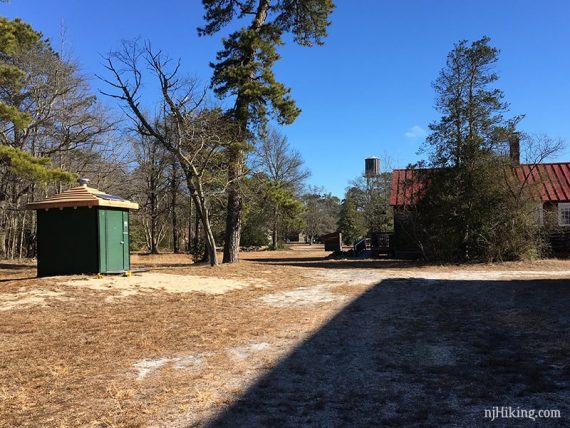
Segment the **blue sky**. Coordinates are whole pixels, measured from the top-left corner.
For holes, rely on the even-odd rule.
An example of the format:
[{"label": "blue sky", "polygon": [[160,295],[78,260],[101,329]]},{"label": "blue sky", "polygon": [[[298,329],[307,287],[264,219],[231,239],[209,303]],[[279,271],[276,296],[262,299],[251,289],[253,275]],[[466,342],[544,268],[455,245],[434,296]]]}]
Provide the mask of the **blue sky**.
[{"label": "blue sky", "polygon": [[[475,40],[486,34],[501,51],[497,70],[501,77],[499,83],[511,105],[511,114],[527,114],[520,128],[531,133],[544,133],[570,141],[570,2],[563,0],[538,2],[534,0],[470,1],[434,0],[338,0],[325,46],[304,49],[290,42],[280,50],[282,58],[276,67],[277,78],[292,88],[292,94],[303,111],[295,123],[282,129],[292,145],[300,151],[312,173],[310,184],[324,186],[328,191],[341,196],[348,182],[362,173],[365,157],[372,155],[390,158],[392,167],[402,167],[422,157],[416,153],[424,138],[427,125],[439,117],[433,107],[435,95],[431,86],[454,43],[462,39]],[[195,28],[202,23],[202,9],[200,0],[170,0],[166,2],[139,0],[100,0],[96,2],[65,0],[12,0],[10,4],[0,3],[0,13],[10,18],[20,17],[52,40],[55,49],[59,49],[62,22],[66,30],[65,49],[78,61],[86,75],[104,74],[100,55],[118,47],[121,40],[139,37],[147,39],[173,57],[181,57],[185,72],[208,83],[212,71],[208,66],[221,46],[221,35],[198,38]],[[570,160],[570,148],[566,148],[555,160]],[[104,85],[93,77],[94,90]],[[114,101],[103,99],[111,107]]]}]

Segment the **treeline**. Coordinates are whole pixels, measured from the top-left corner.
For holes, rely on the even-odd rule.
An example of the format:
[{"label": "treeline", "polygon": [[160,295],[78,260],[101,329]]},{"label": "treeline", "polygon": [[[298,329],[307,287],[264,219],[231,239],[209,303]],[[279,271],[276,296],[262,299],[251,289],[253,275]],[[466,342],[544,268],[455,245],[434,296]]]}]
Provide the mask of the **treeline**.
[{"label": "treeline", "polygon": [[[389,202],[392,173],[387,171],[372,177],[361,176],[351,181],[342,200],[338,224],[338,229],[342,234],[344,245],[352,245],[360,238],[381,232],[385,233],[393,231],[393,215]],[[384,168],[390,170],[387,162]],[[387,161],[387,156],[383,161]]]},{"label": "treeline", "polygon": [[[340,205],[340,200],[321,189],[305,185],[309,174],[299,153],[292,149],[286,138],[275,129],[269,129],[268,133],[263,136],[247,154],[247,172],[242,180],[243,222],[240,246],[244,248],[261,248],[278,249],[283,247],[289,239],[305,235],[309,243],[314,242],[319,236],[336,230]],[[140,210],[132,214],[131,237],[132,249],[156,254],[162,251],[189,252],[198,260],[208,260],[203,225],[184,177],[184,173],[178,162],[156,140],[149,138],[133,142],[134,168],[130,175],[130,186],[124,189],[140,204]],[[208,202],[209,223],[215,242],[224,243],[226,203],[223,189],[226,177],[224,168],[210,171],[208,178],[203,181],[203,190]]]},{"label": "treeline", "polygon": [[[91,186],[137,201],[141,210],[132,214],[131,249],[156,253],[161,251],[190,252],[199,260],[208,259],[207,242],[209,232],[215,243],[223,244],[225,233],[227,170],[226,148],[234,141],[236,132],[232,120],[219,109],[202,102],[206,89],[187,79],[185,96],[192,102],[188,112],[181,112],[184,107],[180,101],[170,114],[148,118],[138,111],[147,128],[138,123],[134,126],[111,116],[90,89],[87,78],[78,72],[78,65],[53,50],[49,41],[22,21],[1,19],[2,33],[9,35],[2,42],[2,96],[1,100],[2,140],[0,147],[0,258],[35,257],[35,214],[25,209],[26,203],[41,199],[75,185],[78,177],[89,177]],[[321,189],[306,187],[305,180],[309,175],[300,156],[277,130],[267,127],[254,138],[250,136],[245,154],[243,175],[240,179],[240,195],[243,201],[243,227],[242,246],[279,248],[291,233],[306,234],[310,242],[322,234],[336,230],[340,200]],[[156,61],[157,72],[164,65]]]},{"label": "treeline", "polygon": [[0,257],[26,257],[35,253],[35,216],[24,209],[25,204],[66,188],[79,175],[89,176],[96,182],[112,190],[116,188],[115,183],[121,182],[126,170],[115,160],[121,157],[120,149],[113,144],[114,119],[107,114],[90,91],[87,78],[79,73],[77,64],[54,51],[49,42],[27,24],[17,19],[12,21],[0,17],[0,138]]},{"label": "treeline", "polygon": [[[292,3],[272,3],[267,0],[235,2],[205,1],[205,25],[198,33],[208,37],[237,18],[253,20],[227,37],[214,65],[209,88],[181,74],[181,64],[147,42],[127,42],[103,59],[107,72],[100,76],[107,102],[114,102],[125,113],[114,117],[91,90],[89,80],[64,52],[56,52],[42,34],[20,20],[0,19],[0,258],[34,257],[36,244],[34,214],[25,210],[27,204],[71,187],[80,176],[90,178],[92,186],[139,202],[141,210],[133,215],[131,243],[133,250],[187,252],[214,265],[218,263],[216,251],[223,246],[223,262],[238,261],[239,247],[278,247],[301,232],[311,244],[323,234],[339,230],[347,246],[360,237],[400,228],[402,237],[428,260],[501,260],[544,255],[546,228],[536,226],[537,208],[536,189],[513,178],[522,143],[527,163],[535,166],[559,150],[563,143],[546,137],[534,138],[517,129],[523,116],[505,117],[509,110],[502,91],[494,86],[498,78],[493,69],[499,54],[486,37],[469,45],[464,40],[455,46],[434,85],[437,94],[436,107],[443,117],[432,124],[423,150],[429,157],[414,166],[423,192],[415,202],[392,210],[389,204],[391,173],[385,172],[376,177],[358,178],[350,184],[342,201],[321,189],[305,187],[308,174],[300,156],[272,124],[291,124],[300,112],[286,87],[275,79],[272,70],[283,35],[292,34],[295,42],[307,46],[323,43],[333,5],[330,0],[306,0],[312,7],[306,11],[289,7]],[[211,101],[212,95],[228,100],[229,109]],[[517,146],[515,165],[509,150]]]},{"label": "treeline", "polygon": [[[308,8],[261,0],[248,2],[203,1],[205,25],[197,31],[203,36],[211,36],[234,20],[250,17],[252,21],[226,38],[214,64],[211,85],[206,88],[180,74],[180,64],[147,43],[128,42],[106,58],[107,73],[99,78],[107,84],[105,94],[115,99],[126,114],[114,119],[90,90],[87,77],[80,74],[77,66],[61,52],[55,52],[47,39],[23,21],[0,20],[0,77],[2,81],[0,97],[1,144],[0,153],[0,257],[27,257],[35,254],[35,217],[24,209],[27,203],[68,188],[79,176],[91,178],[91,185],[141,202],[142,209],[133,219],[133,245],[146,247],[151,253],[166,247],[175,251],[188,251],[217,265],[216,248],[224,246],[224,262],[238,261],[240,242],[262,244],[265,233],[276,248],[288,230],[310,228],[309,235],[328,232],[334,224],[338,200],[323,193],[302,193],[305,174],[299,157],[268,124],[273,120],[280,124],[291,124],[300,112],[286,87],[274,78],[272,67],[279,58],[276,48],[283,44],[283,35],[292,34],[295,42],[303,46],[322,44],[334,5],[330,0],[303,1]],[[209,101],[211,91],[219,98],[228,98],[232,106],[226,110]],[[280,155],[275,168],[269,169],[265,163],[255,161],[269,155]],[[151,102],[142,81],[159,89],[160,98]],[[320,222],[309,218],[311,212],[331,213]],[[280,163],[284,154],[294,170],[284,170]],[[247,232],[242,241],[242,227]]]}]

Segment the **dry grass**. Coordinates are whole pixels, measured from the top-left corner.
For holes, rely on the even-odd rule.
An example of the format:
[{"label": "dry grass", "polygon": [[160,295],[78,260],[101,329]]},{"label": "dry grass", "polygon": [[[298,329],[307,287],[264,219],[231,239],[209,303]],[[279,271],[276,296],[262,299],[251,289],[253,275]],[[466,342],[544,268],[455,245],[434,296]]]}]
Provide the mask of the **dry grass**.
[{"label": "dry grass", "polygon": [[[34,279],[34,265],[27,263],[10,266],[6,263],[1,272],[0,292],[5,294],[37,289],[64,292],[68,300],[47,299],[46,305],[33,305],[3,312],[0,328],[0,370],[2,378],[0,419],[5,426],[79,426],[138,426],[160,421],[173,420],[181,413],[200,414],[225,403],[244,390],[257,373],[265,371],[284,353],[337,309],[334,301],[325,306],[319,315],[309,309],[275,308],[259,303],[258,298],[268,292],[253,288],[217,295],[197,293],[175,294],[155,292],[106,303],[101,291],[58,285],[69,278]],[[157,270],[175,274],[247,279],[264,279],[272,284],[271,290],[293,288],[313,284],[310,278],[299,275],[298,268],[261,266],[245,261],[237,265],[212,268],[205,266],[190,266],[188,255],[161,255],[157,256],[133,256],[133,265],[156,266]],[[139,382],[134,365],[144,359],[185,357],[200,356],[206,362],[200,367],[176,368],[169,362]],[[247,361],[237,361],[232,350],[260,342],[271,344],[262,353],[253,351]]]},{"label": "dry grass", "polygon": [[[168,254],[156,256],[133,255],[133,267],[150,267],[153,271],[181,275],[203,276],[241,280],[263,280],[271,285],[267,288],[245,288],[222,294],[148,292],[110,301],[105,300],[105,291],[62,285],[70,277],[37,279],[33,262],[0,262],[0,295],[13,297],[32,290],[50,291],[60,296],[46,297],[41,304],[29,304],[0,312],[0,426],[89,426],[98,427],[200,424],[210,415],[240,398],[259,377],[269,372],[295,348],[320,329],[343,308],[371,288],[371,284],[350,284],[343,282],[327,282],[323,274],[332,268],[353,269],[401,269],[405,277],[422,271],[491,270],[570,270],[570,261],[552,261],[494,266],[420,266],[408,263],[364,261],[322,260],[326,254],[320,247],[299,246],[289,251],[243,253],[241,263],[213,268],[203,265],[191,265],[189,256]],[[336,295],[337,299],[317,299],[309,304],[287,305],[270,305],[267,295],[299,295],[299,290],[324,290],[327,296]],[[567,356],[568,342],[564,342],[560,352]],[[150,367],[141,378],[139,367]]]}]

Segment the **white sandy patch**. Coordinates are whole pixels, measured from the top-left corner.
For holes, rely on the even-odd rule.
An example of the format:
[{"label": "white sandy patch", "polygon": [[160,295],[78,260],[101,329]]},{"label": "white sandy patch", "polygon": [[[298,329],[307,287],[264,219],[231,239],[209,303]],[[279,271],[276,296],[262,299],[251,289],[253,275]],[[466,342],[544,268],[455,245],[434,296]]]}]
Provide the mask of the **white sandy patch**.
[{"label": "white sandy patch", "polygon": [[177,369],[194,368],[198,368],[203,366],[205,362],[204,356],[198,356],[188,355],[184,356],[172,358],[169,360],[173,363],[173,367]]},{"label": "white sandy patch", "polygon": [[230,349],[229,352],[232,358],[236,360],[242,361],[247,359],[254,354],[271,348],[271,344],[264,342],[254,342],[247,345],[242,346]]},{"label": "white sandy patch", "polygon": [[265,287],[270,286],[269,282],[260,279],[252,280],[236,280],[211,277],[154,273],[148,272],[127,277],[113,276],[106,276],[102,278],[88,277],[81,279],[70,280],[65,277],[57,277],[59,290],[29,289],[19,289],[9,293],[0,293],[0,311],[6,311],[33,306],[47,306],[50,300],[71,300],[74,296],[66,296],[66,291],[70,291],[69,287],[88,289],[108,293],[105,297],[105,302],[111,303],[117,299],[128,297],[141,293],[160,291],[171,293],[188,293],[195,292],[211,294],[221,294],[247,287]]},{"label": "white sandy patch", "polygon": [[344,296],[330,292],[330,286],[326,285],[317,285],[315,286],[298,288],[294,290],[274,293],[265,295],[260,298],[261,301],[275,307],[286,307],[310,305],[344,299]]},{"label": "white sandy patch", "polygon": [[89,278],[64,282],[63,285],[85,288],[100,291],[110,291],[116,294],[113,296],[109,296],[107,300],[109,301],[116,297],[127,297],[142,292],[149,292],[161,290],[170,293],[183,293],[196,292],[212,294],[222,294],[227,292],[241,289],[247,287],[263,287],[268,285],[265,281],[261,280],[251,281],[253,280],[235,280],[212,277],[206,277],[186,275],[176,275],[160,273],[143,273],[127,277],[108,276],[101,278]]},{"label": "white sandy patch", "polygon": [[204,357],[201,355],[196,356],[190,355],[183,355],[185,356],[169,357],[162,357],[151,359],[147,359],[141,360],[134,364],[133,367],[137,373],[137,380],[141,380],[155,371],[167,365],[171,365],[174,369],[183,369],[192,368],[199,369],[204,365],[205,361]]},{"label": "white sandy patch", "polygon": [[404,279],[413,280],[425,285],[437,285],[439,280],[502,280],[525,279],[570,278],[570,271],[476,271],[424,271],[416,269],[410,270],[404,269],[400,270],[380,269],[376,270],[344,269],[333,269],[329,270],[320,270],[311,275],[312,277],[317,276],[329,282],[369,285],[380,282],[385,279]]},{"label": "white sandy patch", "polygon": [[22,308],[26,308],[30,306],[46,306],[49,299],[64,300],[68,300],[61,291],[56,291],[37,289],[25,290],[23,291],[19,291],[15,293],[6,293],[0,294],[0,311],[5,311]]},{"label": "white sandy patch", "polygon": [[142,360],[134,364],[133,367],[137,372],[137,380],[140,380],[166,364],[170,360],[167,358],[157,358],[155,359],[148,359]]}]

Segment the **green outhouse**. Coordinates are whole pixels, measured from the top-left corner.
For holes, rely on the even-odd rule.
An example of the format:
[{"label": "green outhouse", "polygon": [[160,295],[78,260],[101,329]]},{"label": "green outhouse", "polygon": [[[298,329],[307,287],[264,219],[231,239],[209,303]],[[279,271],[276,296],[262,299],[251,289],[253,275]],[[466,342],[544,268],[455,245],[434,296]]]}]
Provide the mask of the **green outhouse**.
[{"label": "green outhouse", "polygon": [[37,210],[37,266],[38,276],[48,276],[74,274],[115,273],[130,272],[129,233],[129,210],[138,209],[138,204],[129,201],[117,196],[106,194],[87,185],[88,180],[81,179],[80,185],[41,201],[28,204],[27,208]]}]

